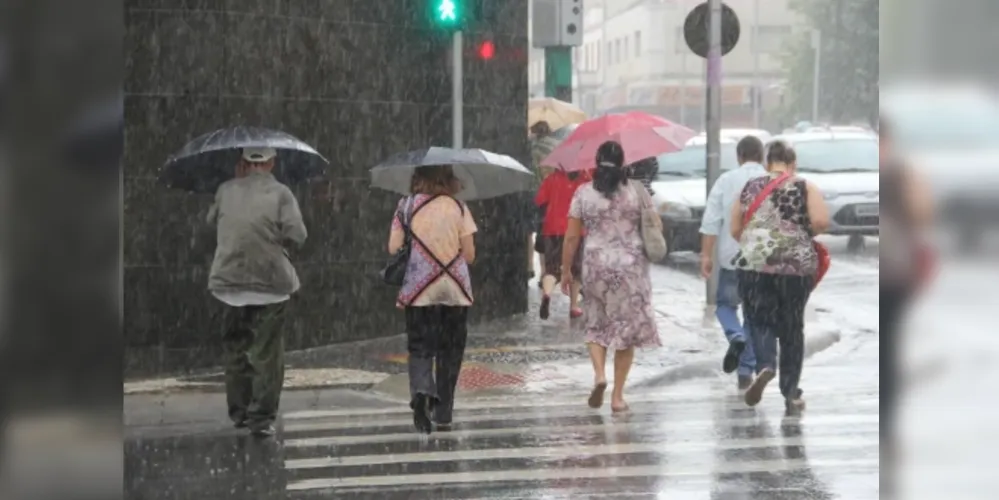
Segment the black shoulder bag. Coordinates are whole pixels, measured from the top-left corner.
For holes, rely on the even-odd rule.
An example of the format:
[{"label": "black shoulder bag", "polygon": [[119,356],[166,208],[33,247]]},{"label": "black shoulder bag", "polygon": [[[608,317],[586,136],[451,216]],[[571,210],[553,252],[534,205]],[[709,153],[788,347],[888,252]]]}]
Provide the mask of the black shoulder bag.
[{"label": "black shoulder bag", "polygon": [[410,195],[406,200],[401,210],[396,213],[404,232],[404,242],[401,248],[393,255],[389,259],[385,267],[380,271],[379,275],[385,284],[392,286],[401,287],[404,283],[412,246],[412,234],[410,226],[413,206],[415,197]]}]

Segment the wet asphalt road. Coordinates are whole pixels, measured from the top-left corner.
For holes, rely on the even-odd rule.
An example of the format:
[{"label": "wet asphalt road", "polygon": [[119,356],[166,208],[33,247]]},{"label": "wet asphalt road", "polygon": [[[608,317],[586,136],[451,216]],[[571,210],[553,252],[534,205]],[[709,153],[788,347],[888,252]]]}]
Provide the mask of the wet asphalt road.
[{"label": "wet asphalt road", "polygon": [[[414,434],[407,409],[396,406],[334,408],[285,414],[277,440],[259,441],[235,431],[168,437],[137,436],[125,442],[126,498],[150,500],[199,499],[309,499],[313,498],[390,499],[430,498],[575,499],[591,498],[748,499],[878,499],[879,417],[877,310],[877,248],[869,254],[839,260],[813,301],[825,321],[841,322],[849,332],[838,344],[807,361],[802,384],[809,407],[801,418],[786,418],[775,382],[759,407],[746,408],[729,377],[704,378],[666,387],[644,387],[630,392],[631,413],[619,415],[586,407],[584,394],[531,394],[459,401],[454,430],[425,437]],[[656,270],[658,277],[696,285],[682,261],[678,268]]]}]

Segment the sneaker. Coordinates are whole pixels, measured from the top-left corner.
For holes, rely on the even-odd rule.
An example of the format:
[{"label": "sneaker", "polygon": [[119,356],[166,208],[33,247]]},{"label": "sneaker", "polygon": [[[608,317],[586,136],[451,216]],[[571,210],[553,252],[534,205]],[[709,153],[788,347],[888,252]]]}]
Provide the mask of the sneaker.
[{"label": "sneaker", "polygon": [[542,297],[542,299],[539,313],[541,320],[547,320],[550,315],[550,304],[551,300],[550,296],[546,295]]},{"label": "sneaker", "polygon": [[582,309],[577,307],[570,310],[570,318],[574,319],[577,318],[582,317],[584,313]]},{"label": "sneaker", "polygon": [[759,373],[745,393],[744,398],[745,403],[749,406],[755,406],[761,401],[763,393],[767,385],[773,380],[776,375],[775,371],[770,368],[765,368]]},{"label": "sneaker", "polygon": [[805,409],[805,401],[799,397],[795,399],[786,399],[785,402],[786,416],[800,416],[802,411]]},{"label": "sneaker", "polygon": [[738,367],[740,357],[746,346],[745,341],[741,340],[736,340],[731,342],[723,359],[723,371],[726,373],[733,373]]}]

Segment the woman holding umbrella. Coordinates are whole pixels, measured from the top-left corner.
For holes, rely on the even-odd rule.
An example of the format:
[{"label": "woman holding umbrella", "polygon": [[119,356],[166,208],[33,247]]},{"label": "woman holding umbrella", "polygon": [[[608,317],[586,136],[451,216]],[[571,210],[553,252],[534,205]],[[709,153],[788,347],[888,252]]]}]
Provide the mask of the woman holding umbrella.
[{"label": "woman holding umbrella", "polygon": [[532,176],[528,169],[510,157],[476,149],[457,149],[433,147],[396,155],[372,169],[372,185],[406,195],[398,204],[392,222],[387,249],[392,256],[404,256],[404,273],[395,305],[405,311],[409,364],[410,387],[414,424],[420,433],[431,433],[434,422],[439,429],[451,426],[455,391],[462,363],[467,335],[467,314],[474,301],[469,270],[475,259],[474,235],[477,229],[470,210],[461,199],[482,199],[528,190]]},{"label": "woman holding umbrella", "polygon": [[411,252],[408,270],[419,270],[407,273],[396,303],[405,313],[410,371],[411,407],[414,412],[414,424],[420,432],[430,433],[434,421],[440,426],[448,426],[451,422],[455,391],[465,348],[468,310],[474,304],[468,267],[475,259],[474,235],[477,227],[467,206],[453,197],[460,191],[460,184],[450,166],[426,166],[417,168],[412,178],[411,190],[412,195],[400,201],[391,229],[387,251],[393,255],[401,250],[405,242],[407,228],[415,251]]}]

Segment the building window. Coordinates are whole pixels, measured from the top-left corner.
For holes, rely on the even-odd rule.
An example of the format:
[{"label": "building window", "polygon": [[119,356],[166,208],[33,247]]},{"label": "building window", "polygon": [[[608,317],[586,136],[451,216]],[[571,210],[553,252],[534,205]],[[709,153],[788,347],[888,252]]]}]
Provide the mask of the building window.
[{"label": "building window", "polygon": [[623,39],[623,59],[625,60],[629,59],[631,55],[629,47],[630,43],[630,39],[626,37],[626,38]]},{"label": "building window", "polygon": [[606,42],[606,56],[607,64],[612,66],[615,62],[615,58],[613,56],[613,46],[612,42]]},{"label": "building window", "polygon": [[769,54],[779,53],[783,48],[784,43],[791,34],[792,31],[790,26],[772,26],[762,25],[758,27],[758,39],[754,39],[752,45],[755,52]]},{"label": "building window", "polygon": [[634,34],[634,42],[635,56],[637,57],[641,56],[642,48],[641,44],[642,40],[640,31],[636,31]]},{"label": "building window", "polygon": [[595,70],[599,70],[601,66],[601,51],[599,50],[600,46],[600,42],[596,42],[595,47],[594,53],[595,63]]},{"label": "building window", "polygon": [[619,64],[622,60],[622,52],[621,40],[620,38],[614,41],[614,63]]}]

